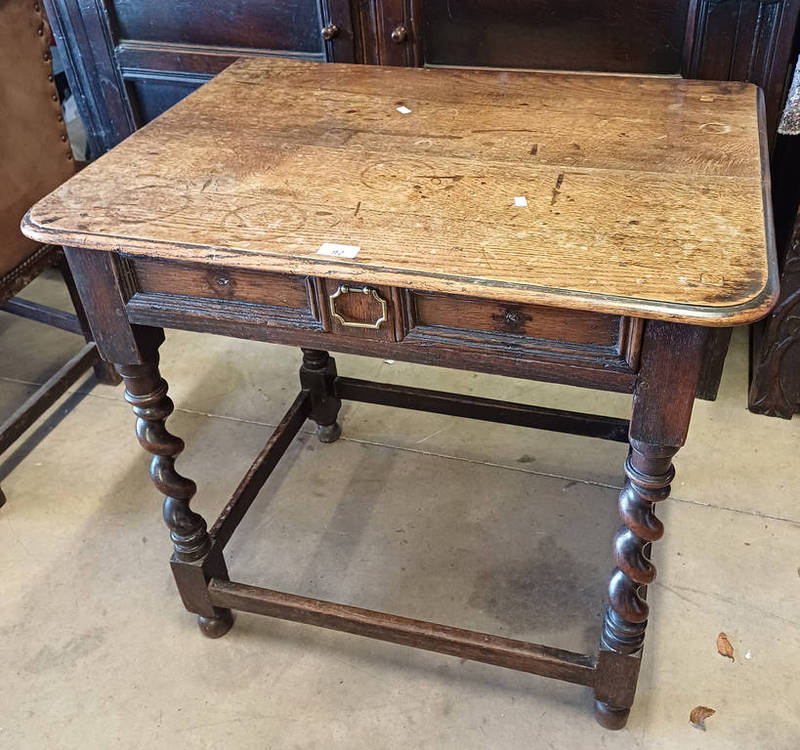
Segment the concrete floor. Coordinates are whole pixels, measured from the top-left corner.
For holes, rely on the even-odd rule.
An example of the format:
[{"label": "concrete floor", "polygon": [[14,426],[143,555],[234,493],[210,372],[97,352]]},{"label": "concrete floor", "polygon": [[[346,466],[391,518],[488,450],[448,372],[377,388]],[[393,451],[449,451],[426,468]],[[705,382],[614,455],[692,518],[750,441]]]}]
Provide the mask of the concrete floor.
[{"label": "concrete floor", "polygon": [[[755,416],[745,410],[746,337],[737,331],[718,402],[698,403],[687,447],[678,456],[673,498],[661,507],[667,533],[654,555],[660,573],[651,593],[652,614],[636,704],[626,730],[611,734],[594,723],[587,689],[456,659],[242,613],[225,639],[205,640],[178,600],[167,564],[170,546],[122,390],[83,382],[3,457],[0,479],[9,501],[0,512],[0,559],[4,595],[0,615],[0,748],[442,748],[800,748],[800,462],[800,423]],[[600,630],[624,445],[350,403],[343,410],[344,440],[325,447],[308,430],[297,440],[229,545],[229,568],[237,580],[580,650],[594,650]],[[212,520],[297,391],[298,354],[293,349],[169,331],[162,366],[178,408],[169,426],[188,443],[177,467],[200,486],[194,507]],[[625,416],[628,397],[340,355],[340,373]],[[80,345],[80,338],[0,313],[0,417],[4,417]],[[28,297],[65,303],[58,281],[44,278],[29,287]],[[704,732],[689,725],[689,711],[698,704],[715,708]],[[724,630],[735,648],[735,662],[718,655],[714,642]]]}]

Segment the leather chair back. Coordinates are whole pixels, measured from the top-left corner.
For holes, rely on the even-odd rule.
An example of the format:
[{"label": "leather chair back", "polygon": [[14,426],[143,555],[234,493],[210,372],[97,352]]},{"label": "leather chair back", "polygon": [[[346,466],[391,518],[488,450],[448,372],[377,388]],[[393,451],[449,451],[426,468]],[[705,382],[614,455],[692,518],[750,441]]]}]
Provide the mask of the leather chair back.
[{"label": "leather chair back", "polygon": [[50,28],[38,0],[0,0],[0,280],[32,254],[39,245],[21,235],[18,224],[29,207],[72,175],[75,167],[53,77],[49,45],[51,37]]}]

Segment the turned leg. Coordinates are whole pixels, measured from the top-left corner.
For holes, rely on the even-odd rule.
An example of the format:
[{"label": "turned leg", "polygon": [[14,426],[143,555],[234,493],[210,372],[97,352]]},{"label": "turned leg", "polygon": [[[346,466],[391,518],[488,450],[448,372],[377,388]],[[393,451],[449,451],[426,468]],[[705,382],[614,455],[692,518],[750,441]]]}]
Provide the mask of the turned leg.
[{"label": "turned leg", "polygon": [[114,254],[65,246],[64,251],[73,275],[77,314],[88,321],[101,357],[106,361],[117,363],[117,371],[125,382],[125,396],[137,416],[136,431],[140,444],[153,455],[150,472],[153,482],[165,496],[163,514],[174,545],[171,566],[185,608],[198,615],[201,632],[211,637],[222,636],[233,623],[230,610],[213,607],[208,592],[208,583],[211,578],[227,580],[228,576],[222,552],[209,537],[204,519],[189,507],[196,488],[194,482],[180,475],[174,468],[175,458],[183,450],[183,442],[166,430],[165,421],[175,408],[167,394],[167,383],[161,378],[158,368],[158,347],[163,341],[163,331],[159,328],[131,324],[128,319],[126,305],[128,294],[124,261]]},{"label": "turned leg", "polygon": [[609,585],[609,606],[606,613],[600,647],[627,654],[637,653],[642,648],[649,609],[645,597],[645,587],[655,579],[656,569],[649,557],[651,545],[663,536],[663,525],[654,512],[654,504],[668,498],[674,471],[671,460],[679,448],[649,445],[632,439],[630,453],[625,464],[626,483],[619,497],[619,509],[623,524],[615,537],[614,548],[616,566]]},{"label": "turned leg", "polygon": [[[651,545],[663,535],[663,525],[654,512],[655,503],[665,500],[670,494],[670,483],[675,474],[671,461],[678,447],[649,445],[631,438],[631,450],[625,464],[626,481],[619,497],[619,511],[624,525],[617,532],[614,543],[615,567],[609,586],[609,605],[606,611],[600,645],[601,649],[632,656],[638,654],[643,645],[649,610],[646,600],[646,586],[655,579],[656,569],[650,558]],[[631,705],[618,706],[597,698],[595,704],[597,720],[605,727],[612,729],[622,728],[626,723]],[[637,665],[630,665],[634,681],[638,673]]]},{"label": "turned leg", "polygon": [[619,729],[625,726],[633,702],[649,611],[646,599],[647,587],[655,579],[656,569],[650,558],[652,546],[664,533],[663,523],[655,515],[656,504],[668,498],[674,473],[672,459],[685,440],[703,361],[707,329],[648,320],[643,341],[640,371],[635,390],[630,430],[630,451],[625,464],[626,481],[619,497],[619,511],[623,525],[616,534],[614,542],[614,567],[609,586],[609,604],[604,618],[595,688],[595,711],[598,722],[608,729]]},{"label": "turned leg", "polygon": [[326,351],[307,349],[303,349],[303,361],[300,371],[300,378],[302,387],[310,392],[311,402],[311,410],[309,418],[317,423],[317,436],[320,441],[326,443],[334,442],[341,436],[341,428],[337,421],[338,412],[341,406],[341,400],[336,397],[334,383],[337,375],[335,362]]},{"label": "turned leg", "polygon": [[229,630],[233,622],[231,610],[212,607],[207,596],[207,581],[211,576],[228,578],[221,554],[210,555],[212,547],[205,520],[190,508],[190,502],[196,491],[196,483],[175,471],[175,460],[184,448],[184,442],[166,429],[165,421],[175,408],[167,393],[168,386],[158,371],[158,352],[152,351],[151,360],[141,364],[118,365],[117,369],[125,384],[125,398],[132,406],[137,418],[136,431],[139,442],[145,450],[153,454],[150,466],[150,475],[154,484],[166,496],[163,506],[163,516],[174,545],[172,565],[178,587],[187,609],[198,614],[198,621],[201,631],[209,637],[220,637]]}]

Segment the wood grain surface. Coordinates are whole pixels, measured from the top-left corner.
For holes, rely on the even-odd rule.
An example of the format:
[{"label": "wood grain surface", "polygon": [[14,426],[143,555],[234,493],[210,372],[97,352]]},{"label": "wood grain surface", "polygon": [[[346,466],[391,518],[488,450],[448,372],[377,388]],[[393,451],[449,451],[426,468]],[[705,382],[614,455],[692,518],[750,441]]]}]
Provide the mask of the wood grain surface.
[{"label": "wood grain surface", "polygon": [[[764,198],[769,189],[760,93],[753,85],[650,77],[397,68],[249,59],[239,61],[36,205],[22,224],[25,234],[41,241],[88,248],[353,281],[711,325],[733,325],[766,315],[777,293],[771,218]],[[353,259],[318,255],[325,242],[359,246]]]}]

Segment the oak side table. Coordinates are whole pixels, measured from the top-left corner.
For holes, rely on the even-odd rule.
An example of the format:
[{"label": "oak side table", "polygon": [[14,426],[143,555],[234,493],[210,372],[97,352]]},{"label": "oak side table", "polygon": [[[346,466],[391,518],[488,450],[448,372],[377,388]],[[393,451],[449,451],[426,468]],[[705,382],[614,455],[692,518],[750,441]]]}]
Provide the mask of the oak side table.
[{"label": "oak side table", "polygon": [[[172,568],[182,600],[207,636],[220,637],[231,627],[233,609],[323,626],[593,687],[598,721],[608,728],[624,727],[634,696],[647,620],[646,586],[656,577],[649,550],[664,532],[653,505],[669,496],[673,456],[685,440],[709,327],[746,324],[766,315],[778,292],[761,94],[753,85],[625,76],[390,68],[249,58],[238,62],[39,202],[23,220],[23,232],[40,242],[64,245],[101,355],[116,364],[135,414],[138,440],[153,455],[151,469],[174,545]],[[222,550],[305,419],[314,420],[323,443],[340,436],[337,414],[343,398],[629,442],[609,598],[597,655],[578,653],[251,586],[229,580]],[[189,507],[196,485],[173,468],[184,443],[164,427],[173,406],[157,367],[164,326],[302,346],[299,394],[211,528]],[[330,350],[632,393],[631,421],[339,377]]]}]

